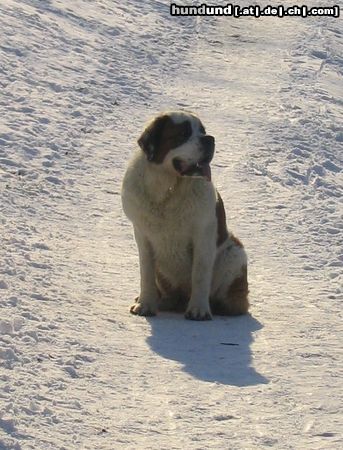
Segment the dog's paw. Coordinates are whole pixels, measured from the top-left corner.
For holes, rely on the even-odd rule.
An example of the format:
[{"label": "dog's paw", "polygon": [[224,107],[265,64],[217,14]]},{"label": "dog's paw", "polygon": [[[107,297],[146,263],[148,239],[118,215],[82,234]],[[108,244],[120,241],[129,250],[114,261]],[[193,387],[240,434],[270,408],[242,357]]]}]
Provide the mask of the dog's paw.
[{"label": "dog's paw", "polygon": [[212,316],[210,310],[207,308],[203,308],[196,306],[192,306],[194,307],[188,307],[188,308],[185,314],[185,318],[189,320],[203,321],[208,320],[212,320]]},{"label": "dog's paw", "polygon": [[130,312],[135,315],[144,316],[148,317],[157,315],[156,314],[156,308],[151,305],[147,305],[142,303],[140,303],[138,299],[136,299],[136,303],[133,304],[130,309]]}]

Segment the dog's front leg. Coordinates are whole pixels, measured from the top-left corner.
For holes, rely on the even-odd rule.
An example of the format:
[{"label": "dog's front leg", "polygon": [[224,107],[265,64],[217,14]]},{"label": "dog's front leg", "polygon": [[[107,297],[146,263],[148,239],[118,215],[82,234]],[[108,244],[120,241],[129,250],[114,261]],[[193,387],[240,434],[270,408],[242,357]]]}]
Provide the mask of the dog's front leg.
[{"label": "dog's front leg", "polygon": [[135,237],[139,251],[140,273],[140,281],[141,287],[140,294],[136,302],[131,306],[130,311],[132,314],[144,316],[152,316],[156,314],[158,298],[158,292],[155,280],[155,265],[152,247],[147,238],[136,229],[134,229]]},{"label": "dog's front leg", "polygon": [[203,230],[205,232],[195,236],[193,243],[192,285],[191,297],[185,314],[185,319],[196,320],[210,320],[212,319],[209,300],[216,250],[216,243],[214,238],[212,239],[208,237],[216,236],[214,231],[211,226],[210,229]]}]

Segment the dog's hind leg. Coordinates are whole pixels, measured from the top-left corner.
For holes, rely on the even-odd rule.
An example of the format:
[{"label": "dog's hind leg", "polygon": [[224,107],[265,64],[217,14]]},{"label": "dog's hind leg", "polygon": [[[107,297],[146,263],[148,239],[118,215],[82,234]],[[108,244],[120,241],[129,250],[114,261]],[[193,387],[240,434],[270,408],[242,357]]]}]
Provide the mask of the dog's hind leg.
[{"label": "dog's hind leg", "polygon": [[210,302],[212,313],[216,315],[238,315],[247,314],[249,307],[248,294],[247,257],[244,249],[239,240],[233,240],[233,245],[223,251],[216,262],[214,284],[217,286],[211,296]]}]

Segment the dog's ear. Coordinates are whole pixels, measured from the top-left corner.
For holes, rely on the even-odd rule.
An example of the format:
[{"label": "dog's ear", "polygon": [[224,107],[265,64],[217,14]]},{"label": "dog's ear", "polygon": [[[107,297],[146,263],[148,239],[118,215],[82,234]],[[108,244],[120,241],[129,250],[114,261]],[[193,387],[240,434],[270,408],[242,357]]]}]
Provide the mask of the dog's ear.
[{"label": "dog's ear", "polygon": [[166,114],[158,117],[146,127],[142,134],[138,140],[138,143],[140,147],[145,153],[149,161],[153,162],[157,162],[159,149],[161,142],[161,138],[163,130],[169,118]]}]

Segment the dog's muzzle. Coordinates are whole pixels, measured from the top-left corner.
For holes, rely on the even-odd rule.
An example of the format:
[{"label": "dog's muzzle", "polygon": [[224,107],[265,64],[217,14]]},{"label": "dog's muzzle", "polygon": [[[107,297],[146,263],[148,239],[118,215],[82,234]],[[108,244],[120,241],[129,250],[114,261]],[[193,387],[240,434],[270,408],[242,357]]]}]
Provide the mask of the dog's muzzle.
[{"label": "dog's muzzle", "polygon": [[178,158],[175,158],[173,161],[174,168],[180,175],[185,176],[200,176],[205,178],[209,181],[211,181],[211,172],[210,163],[214,155],[215,141],[214,137],[209,135],[205,135],[200,138],[200,143],[201,151],[203,155],[199,161],[195,164],[189,165]]}]

